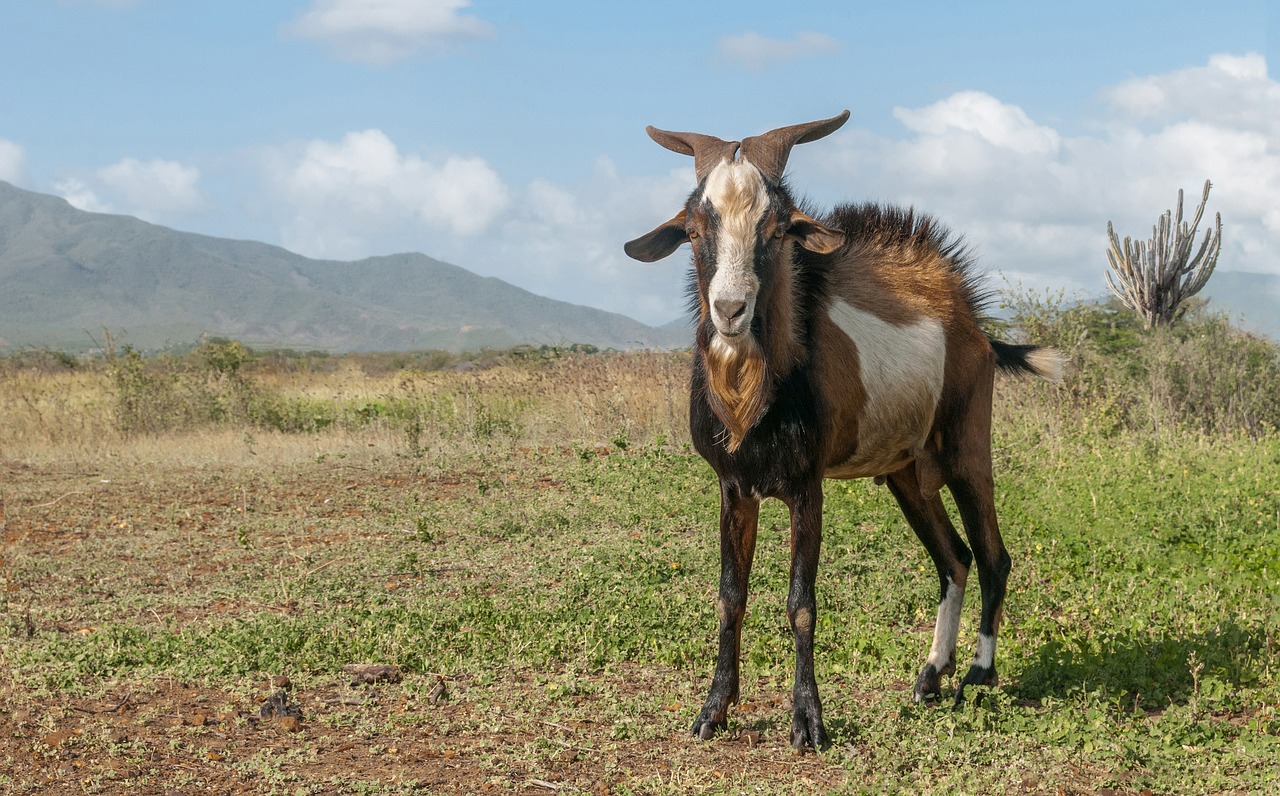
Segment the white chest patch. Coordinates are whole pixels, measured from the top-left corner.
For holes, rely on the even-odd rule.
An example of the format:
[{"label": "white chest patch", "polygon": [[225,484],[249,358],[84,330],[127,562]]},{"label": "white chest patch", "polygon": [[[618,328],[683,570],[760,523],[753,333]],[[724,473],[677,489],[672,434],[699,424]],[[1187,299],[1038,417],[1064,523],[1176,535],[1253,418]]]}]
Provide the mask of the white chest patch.
[{"label": "white chest patch", "polygon": [[904,452],[919,445],[928,435],[942,390],[946,352],[945,334],[940,320],[924,317],[908,325],[895,325],[837,298],[831,303],[829,318],[854,344],[858,352],[859,376],[868,397],[859,417],[858,447],[854,458],[839,467],[839,473],[846,478],[882,474],[899,462]]}]

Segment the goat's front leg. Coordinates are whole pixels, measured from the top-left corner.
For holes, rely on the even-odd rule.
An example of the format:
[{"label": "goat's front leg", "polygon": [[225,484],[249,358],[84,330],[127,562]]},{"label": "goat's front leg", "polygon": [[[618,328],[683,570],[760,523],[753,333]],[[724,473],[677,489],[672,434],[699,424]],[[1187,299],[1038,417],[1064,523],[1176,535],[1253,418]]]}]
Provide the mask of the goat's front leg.
[{"label": "goat's front leg", "polygon": [[760,500],[738,486],[722,481],[720,526],[721,548],[721,573],[717,611],[719,619],[719,646],[716,668],[708,697],[692,728],[692,733],[705,740],[710,739],[717,730],[727,727],[727,706],[739,700],[739,668],[741,629],[746,607],[749,577],[756,541]]},{"label": "goat's front leg", "polygon": [[794,637],[796,654],[796,670],[793,691],[793,716],[791,741],[793,748],[802,749],[807,745],[822,750],[830,745],[822,720],[821,707],[814,671],[814,636],[816,621],[816,604],[815,583],[820,551],[823,495],[821,478],[816,478],[788,501],[791,515],[791,567],[787,614]]}]

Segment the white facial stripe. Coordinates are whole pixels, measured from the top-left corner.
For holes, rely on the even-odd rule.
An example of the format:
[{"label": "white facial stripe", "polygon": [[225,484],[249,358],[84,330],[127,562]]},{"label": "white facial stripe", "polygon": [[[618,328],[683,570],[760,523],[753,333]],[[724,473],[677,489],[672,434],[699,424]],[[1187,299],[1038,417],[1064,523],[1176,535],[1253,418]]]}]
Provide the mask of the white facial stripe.
[{"label": "white facial stripe", "polygon": [[948,576],[948,585],[946,597],[939,604],[933,644],[926,662],[934,665],[935,669],[940,672],[953,662],[964,594],[964,586],[957,586]]},{"label": "white facial stripe", "polygon": [[[923,316],[911,324],[895,325],[837,298],[830,305],[829,316],[833,323],[853,341],[858,352],[860,378],[867,395],[867,403],[861,414],[860,447],[881,450],[912,447],[922,441],[927,434],[942,390],[946,355],[945,333],[939,319]],[[904,429],[911,435],[911,439],[898,439]],[[894,437],[881,439],[886,433]]]},{"label": "white facial stripe", "polygon": [[[754,306],[754,299],[759,287],[759,281],[754,272],[754,256],[758,224],[768,205],[768,198],[763,179],[758,169],[750,163],[723,161],[708,175],[703,197],[715,210],[719,218],[719,226],[716,231],[716,272],[710,283],[708,298],[717,327],[723,330],[730,328],[727,318],[718,318],[715,301],[745,302],[747,309],[739,325],[749,325]],[[735,325],[735,331],[743,331]]]},{"label": "white facial stripe", "polygon": [[749,264],[753,258],[758,224],[768,204],[763,178],[757,168],[749,163],[724,161],[708,175],[703,197],[716,211],[720,219],[717,252],[719,267]]}]

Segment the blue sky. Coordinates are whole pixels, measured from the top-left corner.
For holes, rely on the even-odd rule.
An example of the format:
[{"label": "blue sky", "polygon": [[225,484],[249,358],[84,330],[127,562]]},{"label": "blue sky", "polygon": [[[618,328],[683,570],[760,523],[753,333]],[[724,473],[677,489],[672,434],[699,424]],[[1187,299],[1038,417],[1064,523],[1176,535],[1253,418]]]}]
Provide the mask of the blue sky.
[{"label": "blue sky", "polygon": [[578,3],[520,0],[294,0],[206,3],[172,0],[6,0],[0,14],[0,180],[64,197],[82,209],[129,214],[190,232],[267,241],[310,256],[343,259],[415,250],[547,295],[662,323],[682,313],[686,253],[650,266],[626,260],[620,245],[673,214],[693,184],[692,164],[649,141],[645,124],[737,138],[851,109],[852,121],[829,139],[797,148],[790,162],[793,187],[819,204],[868,199],[917,205],[965,235],[986,268],[1030,285],[1101,294],[1107,219],[1123,234],[1144,235],[1182,187],[1193,204],[1206,177],[1215,181],[1207,215],[1220,210],[1225,226],[1222,269],[1280,273],[1280,10],[1262,0],[1204,2],[792,3]]}]

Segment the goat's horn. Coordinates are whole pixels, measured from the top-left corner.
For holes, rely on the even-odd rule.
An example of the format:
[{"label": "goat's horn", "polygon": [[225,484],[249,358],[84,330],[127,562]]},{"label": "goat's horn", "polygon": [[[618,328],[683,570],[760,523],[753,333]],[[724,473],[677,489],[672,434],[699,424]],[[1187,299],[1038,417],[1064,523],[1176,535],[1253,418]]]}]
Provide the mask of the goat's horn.
[{"label": "goat's horn", "polygon": [[664,131],[649,125],[645,130],[653,140],[665,148],[678,153],[693,156],[695,161],[695,172],[697,180],[701,182],[714,167],[724,160],[733,160],[740,145],[738,141],[728,142],[714,136],[695,133]]},{"label": "goat's horn", "polygon": [[758,136],[748,137],[741,142],[742,156],[756,166],[767,177],[776,182],[781,179],[792,147],[798,144],[806,143],[820,139],[836,131],[846,122],[851,113],[846,110],[840,114],[829,119],[779,128]]}]

